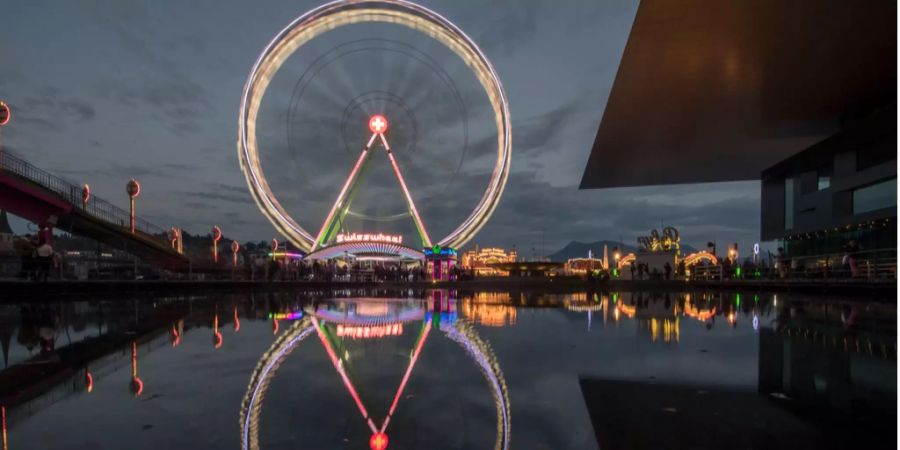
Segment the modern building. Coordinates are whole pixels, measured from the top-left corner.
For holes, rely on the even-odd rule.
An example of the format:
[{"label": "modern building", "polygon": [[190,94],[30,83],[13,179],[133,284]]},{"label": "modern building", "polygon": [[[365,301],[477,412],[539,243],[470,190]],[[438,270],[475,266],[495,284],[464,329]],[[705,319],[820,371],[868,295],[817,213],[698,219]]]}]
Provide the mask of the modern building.
[{"label": "modern building", "polygon": [[763,240],[781,240],[786,255],[792,259],[807,259],[806,264],[823,264],[828,258],[823,255],[842,255],[851,247],[859,255],[881,252],[896,253],[897,182],[897,148],[896,109],[873,112],[871,117],[846,125],[842,131],[766,169],[762,174],[761,236]]},{"label": "modern building", "polygon": [[896,255],[897,89],[897,1],[848,2],[839,0],[801,0],[787,3],[774,0],[689,0],[677,2],[647,0],[640,3],[580,185],[582,189],[748,180],[761,180],[761,238],[778,241],[789,258],[842,251],[845,245],[857,245],[860,252],[888,248]]}]

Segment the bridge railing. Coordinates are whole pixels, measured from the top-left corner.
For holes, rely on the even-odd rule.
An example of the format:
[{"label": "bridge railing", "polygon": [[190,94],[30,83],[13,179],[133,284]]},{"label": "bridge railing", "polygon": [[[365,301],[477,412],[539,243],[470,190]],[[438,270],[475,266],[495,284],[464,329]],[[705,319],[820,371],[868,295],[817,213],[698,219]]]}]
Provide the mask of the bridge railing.
[{"label": "bridge railing", "polygon": [[[0,169],[10,172],[40,185],[52,191],[76,207],[102,220],[119,226],[128,227],[130,222],[130,212],[118,207],[107,201],[92,195],[83,209],[82,202],[82,187],[37,167],[22,159],[4,151],[0,151]],[[141,231],[166,242],[166,230],[142,219],[136,218],[135,223],[135,229]]]}]

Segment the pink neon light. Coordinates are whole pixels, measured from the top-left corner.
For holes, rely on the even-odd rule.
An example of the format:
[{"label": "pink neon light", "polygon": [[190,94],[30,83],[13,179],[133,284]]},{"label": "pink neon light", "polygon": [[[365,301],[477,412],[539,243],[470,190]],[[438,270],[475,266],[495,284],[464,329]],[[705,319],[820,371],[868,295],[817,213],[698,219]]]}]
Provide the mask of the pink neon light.
[{"label": "pink neon light", "polygon": [[368,413],[357,392],[352,384],[325,336],[322,332],[318,320],[313,316],[312,318],[313,324],[321,341],[335,368],[341,377],[347,389],[353,398],[364,419],[368,421],[372,433],[378,432],[370,418]]},{"label": "pink neon light", "polygon": [[432,245],[429,237],[408,189],[399,167],[391,151],[384,134],[379,134],[382,143],[387,151],[390,160],[395,173],[400,183],[406,198],[408,204],[412,212],[417,224],[421,231],[425,240],[426,247],[431,247]]},{"label": "pink neon light", "polygon": [[364,148],[354,167],[344,184],[339,195],[324,222],[316,239],[311,248],[311,252],[316,250],[322,238],[336,211],[342,202],[350,185],[352,184],[355,179],[360,167],[367,156],[369,149],[377,136],[377,134],[373,134]]},{"label": "pink neon light", "polygon": [[410,376],[429,333],[431,329],[431,323],[430,321],[426,323],[422,338],[420,340],[408,366],[407,370],[395,395],[394,399],[380,431],[384,433],[393,414]]}]

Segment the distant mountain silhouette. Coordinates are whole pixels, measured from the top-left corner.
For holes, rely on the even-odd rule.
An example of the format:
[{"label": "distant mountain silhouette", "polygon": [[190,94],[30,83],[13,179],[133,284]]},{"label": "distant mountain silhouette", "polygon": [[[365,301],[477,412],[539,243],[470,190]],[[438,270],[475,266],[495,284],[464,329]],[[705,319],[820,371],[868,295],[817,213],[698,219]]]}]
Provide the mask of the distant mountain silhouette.
[{"label": "distant mountain silhouette", "polygon": [[[617,241],[605,240],[601,240],[591,243],[587,243],[572,241],[560,250],[547,256],[552,261],[564,262],[569,259],[576,258],[586,258],[590,250],[595,258],[602,259],[603,255],[603,246],[606,245],[609,253],[609,258],[613,257],[612,253],[614,247],[618,247],[623,255],[628,253],[637,252],[638,246],[626,244]],[[689,254],[698,251],[693,247],[686,244],[681,245],[682,254]]]}]

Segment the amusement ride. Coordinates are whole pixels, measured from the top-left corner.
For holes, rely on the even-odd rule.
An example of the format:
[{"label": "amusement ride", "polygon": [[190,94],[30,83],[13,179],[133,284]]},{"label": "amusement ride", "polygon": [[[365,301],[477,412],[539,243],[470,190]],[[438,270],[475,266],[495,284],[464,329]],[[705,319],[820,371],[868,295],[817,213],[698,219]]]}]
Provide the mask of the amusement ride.
[{"label": "amusement ride", "polygon": [[[511,125],[507,98],[495,69],[476,43],[458,27],[440,14],[414,3],[402,0],[340,1],[323,4],[298,17],[276,35],[266,46],[253,65],[243,90],[238,123],[238,157],[251,194],[262,213],[285,238],[309,260],[360,259],[421,261],[432,278],[443,279],[457,260],[457,250],[473,238],[486,223],[498,205],[508,179],[511,159]],[[375,111],[362,126],[368,125],[368,140],[358,143],[362,147],[317,233],[303,228],[277,197],[263,169],[264,154],[259,136],[261,104],[273,80],[291,56],[300,49],[315,44],[316,38],[340,28],[361,24],[385,24],[410,30],[439,43],[462,61],[486,98],[493,121],[481,121],[482,128],[489,128],[496,137],[493,154],[494,165],[482,194],[468,216],[446,236],[436,237],[430,233],[417,205],[389,136],[394,124],[384,111]],[[418,234],[418,242],[408,246],[399,235],[347,229],[347,217],[363,173],[382,150],[402,192],[405,206]],[[335,65],[343,55],[382,48],[383,42],[389,42],[417,61],[423,61],[452,87],[452,79],[424,54],[408,49],[409,43],[375,39],[377,46],[346,50],[325,62],[315,61],[309,65],[314,73],[310,76],[305,72],[298,83],[304,92],[322,65]],[[391,103],[402,106],[397,118],[416,131],[407,139],[416,140],[415,136],[441,132],[439,123],[432,130],[422,129],[416,120],[426,108],[451,110],[451,105],[430,104],[415,109],[409,106],[399,94],[379,91],[380,104]],[[299,127],[310,134],[329,132],[303,122]],[[422,150],[413,147],[416,142],[405,142],[405,159]],[[469,119],[464,102],[460,101],[459,110],[468,133]],[[349,111],[359,109],[359,99],[354,99],[342,109]],[[318,114],[307,107],[297,114]],[[321,149],[326,157],[336,149]],[[453,149],[437,149],[445,153]]]}]

